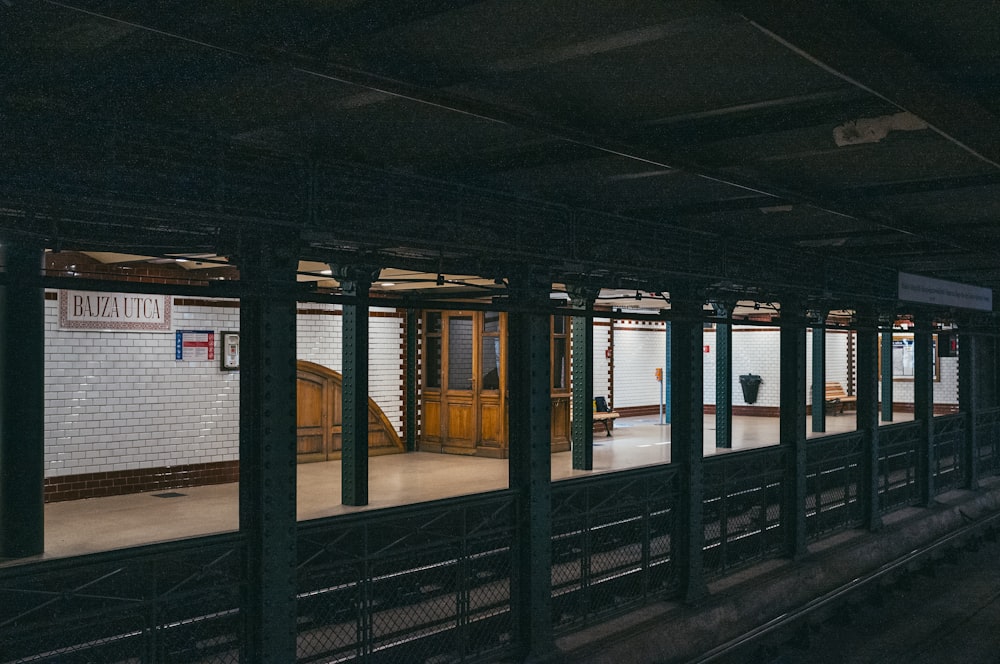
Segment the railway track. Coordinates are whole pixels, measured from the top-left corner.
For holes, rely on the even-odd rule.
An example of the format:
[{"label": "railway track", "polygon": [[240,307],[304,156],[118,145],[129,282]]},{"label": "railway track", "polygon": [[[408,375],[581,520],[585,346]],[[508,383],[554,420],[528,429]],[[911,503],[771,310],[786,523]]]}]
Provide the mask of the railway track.
[{"label": "railway track", "polygon": [[902,662],[909,664],[952,662],[1000,662],[1000,579],[1000,512],[967,525],[839,587],[702,654],[691,662],[699,664],[807,664]]}]

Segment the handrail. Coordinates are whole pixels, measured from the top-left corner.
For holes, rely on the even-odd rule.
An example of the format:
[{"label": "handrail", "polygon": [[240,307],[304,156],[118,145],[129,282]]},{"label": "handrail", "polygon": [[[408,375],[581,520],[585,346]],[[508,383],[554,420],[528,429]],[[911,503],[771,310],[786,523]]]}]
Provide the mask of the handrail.
[{"label": "handrail", "polygon": [[244,535],[237,531],[195,537],[167,542],[157,542],[120,549],[116,549],[57,558],[32,560],[12,560],[0,567],[0,580],[10,577],[20,577],[45,571],[57,571],[67,568],[78,568],[93,564],[104,564],[125,562],[154,556],[158,557],[187,550],[200,551],[210,546],[223,545],[242,546],[245,540]]}]

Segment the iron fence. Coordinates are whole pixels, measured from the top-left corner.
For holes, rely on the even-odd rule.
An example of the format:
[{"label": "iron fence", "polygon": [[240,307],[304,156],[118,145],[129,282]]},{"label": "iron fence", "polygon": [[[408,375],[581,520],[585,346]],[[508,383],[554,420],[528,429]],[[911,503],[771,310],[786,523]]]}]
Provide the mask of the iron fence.
[{"label": "iron fence", "polygon": [[513,629],[510,606],[511,548],[515,524],[515,502],[513,492],[498,492],[471,497],[342,516],[300,524],[298,540],[298,662],[357,660],[368,662],[463,662],[489,654],[502,655],[512,647]]},{"label": "iron fence", "polygon": [[879,510],[883,514],[898,508],[914,504],[919,500],[919,486],[917,480],[917,464],[918,446],[921,438],[922,424],[918,421],[914,421],[879,427],[878,467],[878,488]]},{"label": "iron fence", "polygon": [[675,585],[676,579],[672,547],[676,523],[675,516],[679,490],[677,472],[673,465],[560,481],[553,486],[553,542],[552,549],[553,621],[555,629],[565,631],[641,604],[653,597],[665,597]]},{"label": "iron fence", "polygon": [[860,525],[863,519],[863,511],[858,489],[862,486],[864,436],[860,431],[810,440],[806,448],[806,535],[808,540],[816,540],[825,534]]},{"label": "iron fence", "polygon": [[783,546],[782,507],[786,479],[785,468],[787,449],[778,445],[750,451],[726,454],[704,459],[704,500],[703,513],[704,535],[704,569],[707,576],[719,576],[730,570],[780,553]]},{"label": "iron fence", "polygon": [[976,420],[974,426],[976,427],[978,443],[977,456],[978,469],[981,475],[1000,473],[1000,408],[978,410],[976,414]]},{"label": "iron fence", "polygon": [[962,483],[963,449],[966,416],[960,413],[932,418],[933,436],[934,492],[938,494],[960,487]]},{"label": "iron fence", "polygon": [[[468,662],[511,655],[517,645],[511,603],[516,519],[516,494],[505,491],[354,514],[298,524],[298,662]],[[244,541],[239,533],[58,560],[41,561],[0,568],[0,664],[122,662],[149,664],[195,662],[213,664],[240,661],[240,593],[244,583]],[[673,546],[678,523],[679,469],[671,464],[558,481],[552,486],[552,623],[563,634],[677,592],[679,565]],[[775,446],[708,457],[703,462],[704,576],[713,579],[752,563],[783,554],[783,517],[789,449]],[[863,433],[853,432],[808,441],[806,449],[806,527],[809,540],[862,523]],[[915,421],[879,427],[878,508],[884,513],[919,501],[918,452],[925,437],[922,423]],[[961,485],[965,414],[934,418],[934,473],[938,492]],[[983,475],[1000,471],[1000,408],[977,412],[978,449],[975,458]]]},{"label": "iron fence", "polygon": [[173,664],[192,662],[210,664],[239,662],[240,612],[244,544],[240,535],[232,534],[0,568],[0,662],[67,664],[114,663]]}]

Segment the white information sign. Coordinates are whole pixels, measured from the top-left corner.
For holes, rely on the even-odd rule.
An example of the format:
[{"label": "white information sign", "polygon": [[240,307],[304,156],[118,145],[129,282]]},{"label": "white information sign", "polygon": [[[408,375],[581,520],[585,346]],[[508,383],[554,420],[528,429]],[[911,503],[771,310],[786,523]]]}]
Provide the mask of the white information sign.
[{"label": "white information sign", "polygon": [[975,310],[992,311],[992,289],[974,286],[912,274],[900,272],[898,278],[898,299],[905,301],[948,306]]}]

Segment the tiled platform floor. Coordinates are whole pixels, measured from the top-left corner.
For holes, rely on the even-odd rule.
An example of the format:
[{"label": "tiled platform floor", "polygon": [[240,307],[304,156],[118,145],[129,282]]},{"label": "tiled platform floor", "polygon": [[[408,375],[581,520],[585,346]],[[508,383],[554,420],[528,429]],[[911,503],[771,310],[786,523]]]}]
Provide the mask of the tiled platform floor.
[{"label": "tiled platform floor", "polygon": [[[238,528],[238,484],[229,484],[176,489],[177,497],[155,497],[163,491],[47,504],[45,511],[45,558],[61,557],[234,530]],[[298,465],[298,518],[302,520],[506,488],[508,484],[508,461],[426,453],[400,454],[370,458],[370,504],[363,508],[340,505],[340,461]],[[619,418],[611,437],[595,432],[594,473],[670,462],[670,425],[659,425],[657,417]],[[733,417],[733,451],[777,443],[779,424],[777,418]],[[552,456],[553,481],[590,473],[571,469],[571,453],[563,452]],[[855,429],[855,417],[850,414],[827,417],[827,434],[839,433]],[[715,454],[715,415],[705,415],[705,455]],[[896,414],[895,422],[913,419],[911,414]]]}]

